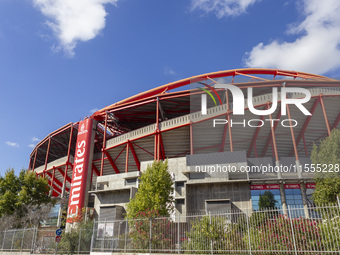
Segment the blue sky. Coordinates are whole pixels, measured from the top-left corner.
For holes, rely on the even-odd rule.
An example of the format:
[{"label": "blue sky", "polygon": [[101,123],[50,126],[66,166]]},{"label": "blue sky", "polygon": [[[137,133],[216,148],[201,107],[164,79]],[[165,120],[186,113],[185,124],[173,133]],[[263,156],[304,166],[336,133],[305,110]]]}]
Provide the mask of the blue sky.
[{"label": "blue sky", "polygon": [[92,111],[99,109],[140,92],[183,78],[204,73],[222,70],[247,67],[269,67],[310,72],[336,78],[340,78],[340,0],[297,0],[293,1],[251,0],[174,0],[170,1],[144,0],[0,0],[0,114],[1,118],[0,135],[0,171],[2,175],[7,168],[12,167],[17,171],[28,166],[29,155],[33,146],[51,132],[70,122],[76,122],[90,115]]}]

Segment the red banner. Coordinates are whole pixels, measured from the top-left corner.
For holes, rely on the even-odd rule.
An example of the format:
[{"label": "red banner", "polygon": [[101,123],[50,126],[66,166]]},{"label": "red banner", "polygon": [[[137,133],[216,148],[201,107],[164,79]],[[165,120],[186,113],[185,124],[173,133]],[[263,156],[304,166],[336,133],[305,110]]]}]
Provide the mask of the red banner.
[{"label": "red banner", "polygon": [[314,183],[307,183],[306,186],[307,189],[315,189],[316,188],[316,184]]},{"label": "red banner", "polygon": [[266,185],[251,185],[250,188],[252,190],[268,190],[277,189],[281,188],[279,186],[279,184],[268,184]]},{"label": "red banner", "polygon": [[87,181],[89,165],[89,160],[91,152],[91,141],[93,120],[89,118],[79,122],[79,126],[76,145],[73,167],[72,181],[70,190],[68,210],[67,222],[73,222],[75,217],[79,216],[83,207],[86,206],[84,203],[86,196]]},{"label": "red banner", "polygon": [[285,189],[300,189],[300,184],[285,184],[284,187],[285,185]]}]

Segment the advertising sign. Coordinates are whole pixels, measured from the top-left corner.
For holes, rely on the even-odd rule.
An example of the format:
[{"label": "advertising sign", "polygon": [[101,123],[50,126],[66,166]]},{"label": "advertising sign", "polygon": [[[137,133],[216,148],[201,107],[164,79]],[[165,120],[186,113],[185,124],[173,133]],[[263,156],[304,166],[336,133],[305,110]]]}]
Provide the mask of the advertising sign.
[{"label": "advertising sign", "polygon": [[266,190],[277,189],[281,188],[279,186],[279,184],[268,184],[266,185],[251,185],[250,188],[252,190]]},{"label": "advertising sign", "polygon": [[89,163],[91,152],[91,142],[93,120],[89,118],[79,122],[79,126],[76,145],[75,152],[73,167],[72,180],[69,198],[68,211],[67,222],[73,222],[73,217],[78,216],[84,206],[84,202],[86,197],[87,182],[88,176]]}]

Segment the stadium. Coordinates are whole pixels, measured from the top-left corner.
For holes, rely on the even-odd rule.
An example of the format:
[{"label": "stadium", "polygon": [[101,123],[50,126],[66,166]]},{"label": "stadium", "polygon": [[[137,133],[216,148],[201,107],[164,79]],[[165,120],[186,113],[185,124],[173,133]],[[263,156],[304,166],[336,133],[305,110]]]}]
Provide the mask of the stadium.
[{"label": "stadium", "polygon": [[301,72],[283,70],[248,68],[222,71],[204,74],[169,83],[130,97],[100,110],[82,121],[68,124],[49,134],[35,146],[30,156],[29,169],[34,171],[38,176],[48,177],[52,197],[60,198],[61,203],[67,206],[68,215],[74,215],[83,207],[91,208],[96,218],[111,220],[123,218],[127,204],[138,190],[138,178],[152,161],[168,159],[168,165],[174,181],[174,193],[176,213],[183,215],[225,210],[244,210],[248,208],[258,209],[259,196],[268,190],[273,193],[278,207],[285,209],[288,205],[306,208],[305,213],[308,217],[308,205],[312,203],[311,195],[315,189],[314,172],[310,170],[310,156],[313,144],[330,135],[331,130],[339,127],[340,117],[340,81],[322,76]]}]

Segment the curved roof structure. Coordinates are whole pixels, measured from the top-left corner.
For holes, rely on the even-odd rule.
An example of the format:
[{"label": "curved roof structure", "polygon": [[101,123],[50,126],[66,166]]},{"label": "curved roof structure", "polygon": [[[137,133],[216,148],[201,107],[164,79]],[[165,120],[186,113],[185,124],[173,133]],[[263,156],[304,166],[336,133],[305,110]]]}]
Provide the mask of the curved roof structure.
[{"label": "curved roof structure", "polygon": [[[209,73],[191,77],[163,85],[133,96],[99,110],[89,117],[96,121],[92,167],[94,181],[96,176],[129,172],[139,171],[141,162],[149,160],[181,157],[192,154],[208,153],[228,151],[245,151],[248,158],[267,157],[309,157],[313,143],[329,134],[330,130],[339,126],[340,118],[340,81],[318,75],[293,71],[270,69],[251,68],[231,70]],[[235,122],[240,122],[244,119],[277,119],[281,121],[288,118],[281,115],[279,108],[269,116],[258,117],[252,114],[246,106],[244,116],[233,115],[230,106],[233,102],[232,96],[223,90],[217,90],[218,95],[222,98],[221,105],[208,104],[208,111],[206,117],[194,112],[193,103],[203,92],[195,88],[202,85],[211,86],[220,83],[226,83],[235,85],[245,92],[249,88],[253,88],[254,92],[253,104],[255,108],[262,110],[269,106],[268,102],[272,101],[272,87],[302,87],[309,90],[312,97],[310,101],[304,105],[313,115],[305,116],[295,107],[290,107],[289,118],[297,120],[298,124],[293,131],[283,127],[278,120],[274,125],[264,125],[260,127],[252,127],[248,126],[242,129],[225,125],[221,125],[212,130],[207,125],[207,120],[214,118],[227,119],[232,117]],[[56,196],[60,193],[63,183],[66,183],[66,190],[70,188],[72,166],[78,129],[78,122],[70,123],[46,136],[32,151],[29,168],[40,174],[48,175]],[[205,130],[205,136],[194,135],[201,130]],[[52,178],[52,169],[57,173]],[[300,97],[292,93],[292,97]]]}]

